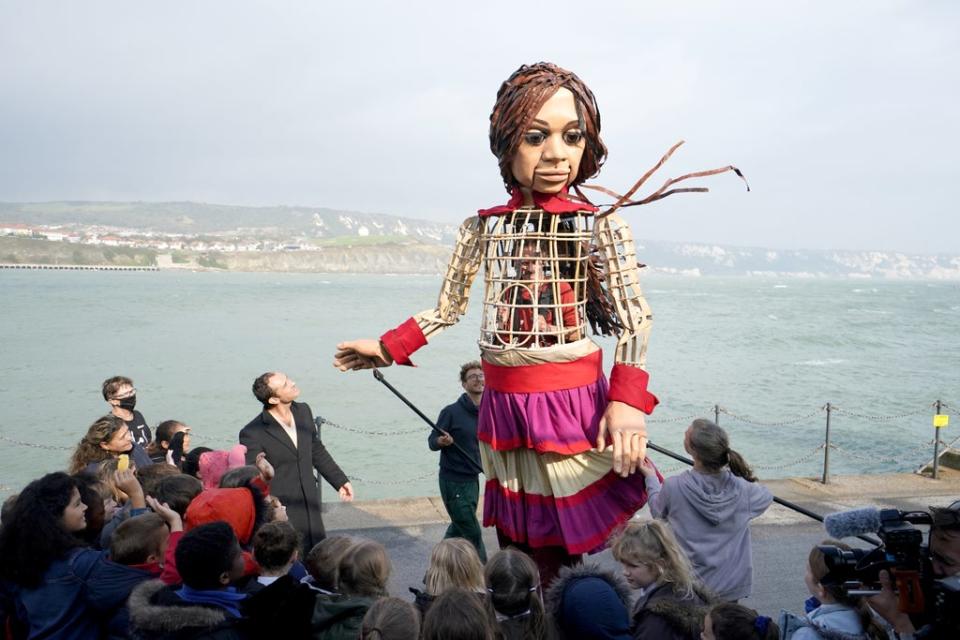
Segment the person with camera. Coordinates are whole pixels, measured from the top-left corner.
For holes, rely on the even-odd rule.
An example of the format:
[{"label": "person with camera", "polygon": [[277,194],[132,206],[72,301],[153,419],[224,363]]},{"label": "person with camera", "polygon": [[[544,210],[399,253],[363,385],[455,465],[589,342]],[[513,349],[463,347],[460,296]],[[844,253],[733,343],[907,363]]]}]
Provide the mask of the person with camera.
[{"label": "person with camera", "polygon": [[[892,578],[888,571],[880,571],[880,578],[882,592],[868,599],[871,608],[891,625],[899,639],[916,638],[944,639],[957,637],[957,629],[955,625],[935,620],[927,622],[934,618],[932,609],[934,603],[928,602],[924,613],[915,618],[901,611],[898,606],[898,596],[894,589]],[[932,520],[929,537],[929,554],[933,576],[937,580],[954,577],[960,577],[960,499],[945,508],[931,507],[930,512]]]}]

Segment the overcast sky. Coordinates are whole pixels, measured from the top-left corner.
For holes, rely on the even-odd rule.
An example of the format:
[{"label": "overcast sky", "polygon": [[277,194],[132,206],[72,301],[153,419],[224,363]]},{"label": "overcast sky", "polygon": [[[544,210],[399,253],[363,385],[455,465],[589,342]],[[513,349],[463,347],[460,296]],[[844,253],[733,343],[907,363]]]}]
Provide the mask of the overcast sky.
[{"label": "overcast sky", "polygon": [[960,3],[954,0],[768,1],[482,2],[166,1],[162,2],[6,0],[0,5],[0,201],[97,200],[188,200],[229,204],[322,206],[457,222],[474,211],[506,200],[486,138],[489,110],[499,84],[520,64],[549,59],[578,73],[598,96],[609,160],[595,183],[624,190],[676,140],[688,141],[658,178],[734,163],[749,176],[752,194],[730,175],[706,179],[710,194],[679,195],[628,213],[638,237],[788,248],[894,249],[922,253],[960,253],[960,216],[956,216],[960,133]]}]

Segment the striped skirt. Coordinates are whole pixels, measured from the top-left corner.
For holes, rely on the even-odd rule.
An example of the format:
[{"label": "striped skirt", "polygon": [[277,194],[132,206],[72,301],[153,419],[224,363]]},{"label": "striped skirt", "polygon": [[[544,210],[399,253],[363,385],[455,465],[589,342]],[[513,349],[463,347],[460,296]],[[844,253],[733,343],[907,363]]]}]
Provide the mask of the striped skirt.
[{"label": "striped skirt", "polygon": [[[524,366],[523,391],[509,391],[516,368],[504,375],[504,367],[483,362],[487,383],[477,420],[481,456],[486,477],[483,517],[483,526],[495,526],[513,540],[533,547],[562,546],[571,554],[591,553],[603,550],[611,533],[645,504],[647,497],[644,478],[639,472],[623,479],[612,471],[612,447],[601,453],[594,448],[600,419],[606,406],[608,384],[601,371],[598,351],[572,362]],[[560,379],[578,384],[567,389],[537,390],[537,380],[555,383]]]}]

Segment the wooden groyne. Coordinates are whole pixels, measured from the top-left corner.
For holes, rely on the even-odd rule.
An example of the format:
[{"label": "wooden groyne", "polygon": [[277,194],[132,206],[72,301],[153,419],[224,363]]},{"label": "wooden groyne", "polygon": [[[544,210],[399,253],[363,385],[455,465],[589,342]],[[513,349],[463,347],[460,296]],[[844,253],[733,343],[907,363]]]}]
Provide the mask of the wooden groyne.
[{"label": "wooden groyne", "polygon": [[96,271],[159,271],[160,269],[155,266],[129,266],[107,265],[81,265],[59,264],[30,264],[0,263],[0,269],[17,269],[40,270],[73,270]]}]

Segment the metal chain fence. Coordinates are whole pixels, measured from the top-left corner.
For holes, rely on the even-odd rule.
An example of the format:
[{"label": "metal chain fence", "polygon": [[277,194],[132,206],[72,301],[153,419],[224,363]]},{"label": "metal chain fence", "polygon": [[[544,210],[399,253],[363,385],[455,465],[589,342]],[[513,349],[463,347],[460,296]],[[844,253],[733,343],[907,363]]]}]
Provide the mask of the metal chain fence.
[{"label": "metal chain fence", "polygon": [[6,442],[20,446],[49,450],[71,451],[75,447],[64,446],[45,444],[26,442],[10,438],[0,433],[0,441]]},{"label": "metal chain fence", "polygon": [[[900,464],[907,458],[930,452],[935,443],[944,450],[954,447],[960,440],[959,436],[947,443],[939,439],[930,440],[910,449],[901,451],[897,457],[880,457],[831,443],[822,443],[798,457],[786,462],[767,465],[755,465],[754,469],[772,471],[785,469],[810,461],[827,447],[841,454],[858,460],[888,464]],[[953,404],[937,401],[912,411],[891,415],[872,414],[869,407],[849,409],[830,404],[830,411],[835,414],[877,422],[889,422],[920,415],[938,406],[943,413],[956,408]],[[762,427],[781,427],[805,422],[824,412],[828,406],[822,406],[806,414],[790,416],[776,421],[766,421],[734,412],[719,405],[714,405],[704,415],[716,411],[736,421]],[[414,427],[407,429],[383,430],[365,429],[343,425],[318,416],[316,422],[318,426],[323,425],[345,432],[371,436],[400,436],[424,433],[425,427]],[[436,468],[422,475],[405,479],[374,480],[357,476],[349,476],[352,481],[375,485],[411,484],[436,477]],[[72,451],[73,446],[31,442],[15,439],[0,433],[0,441],[11,445],[53,451]],[[653,418],[647,421],[651,424],[684,422],[700,417],[701,413],[667,418]],[[661,473],[668,474],[685,469],[687,465],[673,465],[660,468]],[[236,444],[236,439],[223,436],[209,439],[229,445]],[[9,492],[15,490],[8,486],[0,484],[0,491]]]},{"label": "metal chain fence", "polygon": [[735,414],[723,407],[718,407],[720,413],[728,416],[738,421],[757,426],[768,427],[778,427],[791,425],[806,421],[824,411],[825,407],[821,407],[807,414],[794,416],[774,422],[764,422],[746,416]]},{"label": "metal chain fence", "polygon": [[914,416],[921,414],[929,410],[935,403],[920,409],[900,414],[884,416],[885,415],[874,415],[863,413],[863,409],[850,410],[835,405],[831,405],[831,411],[844,415],[874,421],[892,421]]},{"label": "metal chain fence", "polygon": [[420,476],[399,480],[395,479],[383,480],[378,480],[368,479],[353,475],[348,475],[348,478],[352,481],[368,484],[381,485],[410,484],[428,479],[437,477],[437,469],[432,469],[431,471]]},{"label": "metal chain fence", "polygon": [[347,432],[363,435],[386,436],[406,435],[416,433],[425,433],[426,427],[417,427],[409,429],[402,429],[390,431],[366,430],[353,427],[348,427],[325,419],[319,416],[315,419],[318,425],[323,425]]},{"label": "metal chain fence", "polygon": [[753,468],[759,470],[779,470],[798,465],[812,459],[817,453],[825,448],[825,444],[819,444],[808,452],[794,460],[786,463],[770,465],[753,465]]},{"label": "metal chain fence", "polygon": [[653,418],[646,420],[646,424],[655,424],[683,422],[691,421],[707,414],[694,414],[687,416],[682,416],[670,418]]}]

